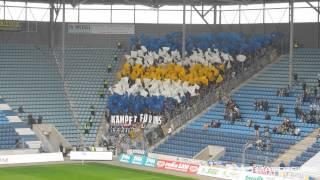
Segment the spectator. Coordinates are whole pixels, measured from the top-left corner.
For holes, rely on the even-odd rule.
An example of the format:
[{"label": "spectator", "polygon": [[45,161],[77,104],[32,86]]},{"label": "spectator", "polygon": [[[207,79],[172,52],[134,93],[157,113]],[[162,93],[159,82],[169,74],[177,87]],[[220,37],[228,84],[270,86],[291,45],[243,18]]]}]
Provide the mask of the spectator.
[{"label": "spectator", "polygon": [[298,81],[298,74],[296,73],[293,74],[294,82],[296,85]]},{"label": "spectator", "polygon": [[203,128],[203,130],[207,131],[209,126],[208,123],[204,123]]},{"label": "spectator", "polygon": [[91,145],[91,150],[92,152],[96,152],[96,146],[95,148],[94,144]]},{"label": "spectator", "polygon": [[308,90],[304,90],[303,93],[303,102],[307,102],[308,100]]},{"label": "spectator", "polygon": [[277,89],[277,96],[280,96],[280,89]]},{"label": "spectator", "polygon": [[264,145],[262,140],[261,139],[257,139],[256,144],[255,144],[258,151],[262,151],[264,149]]},{"label": "spectator", "polygon": [[111,73],[112,71],[112,65],[110,64],[108,64],[107,69],[108,73]]},{"label": "spectator", "polygon": [[301,103],[302,99],[301,96],[298,96],[296,99],[296,103],[295,103],[297,107],[298,105],[299,109],[301,107]]},{"label": "spectator", "polygon": [[215,122],[216,121],[212,120],[210,126],[211,127],[213,127]]},{"label": "spectator", "polygon": [[211,127],[214,128],[219,128],[221,125],[220,121],[215,121],[211,123]]},{"label": "spectator", "polygon": [[20,148],[20,139],[17,137],[15,141],[15,146],[16,148]]},{"label": "spectator", "polygon": [[314,96],[316,99],[317,95],[317,87],[314,87]]},{"label": "spectator", "polygon": [[42,124],[43,118],[40,114],[38,117],[38,124]]},{"label": "spectator", "polygon": [[117,48],[120,49],[122,49],[122,45],[121,42],[118,42],[117,44]]},{"label": "spectator", "polygon": [[277,134],[278,133],[277,128],[278,127],[274,127],[272,130],[273,134]]},{"label": "spectator", "polygon": [[302,86],[303,91],[306,91],[307,84],[304,82]]},{"label": "spectator", "polygon": [[300,136],[300,128],[295,128],[294,131],[294,135],[296,136]]},{"label": "spectator", "polygon": [[109,88],[108,87],[108,80],[105,79],[103,83],[105,89]]},{"label": "spectator", "polygon": [[91,105],[90,108],[91,115],[95,117],[95,106],[93,105]]},{"label": "spectator", "polygon": [[220,104],[222,101],[222,99],[223,95],[222,90],[220,86],[217,90],[217,97]]},{"label": "spectator", "polygon": [[269,109],[269,105],[267,100],[265,100],[264,103],[264,111],[268,111]]},{"label": "spectator", "polygon": [[170,136],[172,133],[172,128],[170,127],[167,132],[168,135]]},{"label": "spectator", "polygon": [[253,123],[252,119],[249,119],[247,122],[247,127],[251,128]]},{"label": "spectator", "polygon": [[298,106],[296,105],[294,109],[296,117],[296,120],[298,118],[300,114],[300,110]]},{"label": "spectator", "polygon": [[91,128],[93,124],[93,120],[92,116],[90,116],[88,121],[89,123],[89,125]]},{"label": "spectator", "polygon": [[266,138],[270,138],[270,136],[269,127],[265,127],[264,132],[265,139]]},{"label": "spectator", "polygon": [[279,167],[286,167],[285,163],[282,161],[281,162],[279,165]]},{"label": "spectator", "polygon": [[277,116],[282,116],[283,112],[284,114],[284,109],[282,104],[279,104],[278,107],[277,112]]},{"label": "spectator", "polygon": [[256,112],[258,109],[259,103],[257,99],[255,99],[254,106]]},{"label": "spectator", "polygon": [[255,164],[255,161],[253,161],[248,165],[253,166],[255,166],[256,162]]},{"label": "spectator", "polygon": [[110,112],[108,108],[106,108],[105,113],[105,118],[108,123],[110,123]]},{"label": "spectator", "polygon": [[294,48],[299,48],[300,46],[298,42],[296,40],[293,45]]},{"label": "spectator", "polygon": [[256,124],[254,126],[255,133],[256,135],[256,139],[259,139],[259,131],[260,125]]},{"label": "spectator", "polygon": [[270,120],[271,118],[270,114],[267,112],[265,114],[265,120]]},{"label": "spectator", "polygon": [[18,113],[21,114],[25,113],[23,106],[24,105],[22,105],[18,107]]},{"label": "spectator", "polygon": [[89,132],[90,126],[88,122],[85,124],[84,131],[85,129],[84,134],[89,134]]},{"label": "spectator", "polygon": [[216,129],[217,128],[220,128],[221,127],[221,123],[220,120],[218,120],[217,125]]},{"label": "spectator", "polygon": [[32,114],[29,114],[27,118],[28,120],[28,124],[32,130],[32,126],[35,122],[35,121],[32,115]]},{"label": "spectator", "polygon": [[118,58],[117,54],[115,54],[114,53],[113,58],[116,62],[118,59]]},{"label": "spectator", "polygon": [[267,151],[271,151],[272,149],[272,145],[271,138],[267,138],[266,141],[266,149]]}]

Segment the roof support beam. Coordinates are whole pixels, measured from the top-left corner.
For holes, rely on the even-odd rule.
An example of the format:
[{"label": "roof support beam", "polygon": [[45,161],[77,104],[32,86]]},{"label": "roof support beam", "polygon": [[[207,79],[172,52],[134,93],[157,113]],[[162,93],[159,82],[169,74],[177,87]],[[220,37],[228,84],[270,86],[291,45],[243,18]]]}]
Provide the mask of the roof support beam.
[{"label": "roof support beam", "polygon": [[202,16],[198,9],[194,6],[192,6],[193,8],[202,19],[207,25],[209,29],[213,32],[213,30],[209,23],[208,22],[205,18],[205,16]]},{"label": "roof support beam", "polygon": [[307,4],[317,12],[319,13],[317,14],[320,14],[320,10],[312,5],[309,1],[305,1]]},{"label": "roof support beam", "polygon": [[216,7],[214,6],[210,6],[212,7],[203,14],[204,17],[207,16],[208,12],[209,14],[210,12],[211,11]]}]

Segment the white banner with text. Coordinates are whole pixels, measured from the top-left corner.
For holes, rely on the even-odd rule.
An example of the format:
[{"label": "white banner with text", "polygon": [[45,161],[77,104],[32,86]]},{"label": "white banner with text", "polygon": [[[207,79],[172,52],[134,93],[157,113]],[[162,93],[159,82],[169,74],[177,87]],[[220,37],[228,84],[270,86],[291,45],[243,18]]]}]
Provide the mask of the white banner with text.
[{"label": "white banner with text", "polygon": [[70,154],[70,160],[88,160],[105,161],[111,161],[112,159],[112,152],[95,152],[77,151],[71,151]]},{"label": "white banner with text", "polygon": [[0,155],[0,165],[7,164],[11,164],[28,163],[34,163],[51,162],[55,162],[64,161],[64,159],[62,153],[58,152],[60,153],[46,153],[28,154],[10,155]]}]

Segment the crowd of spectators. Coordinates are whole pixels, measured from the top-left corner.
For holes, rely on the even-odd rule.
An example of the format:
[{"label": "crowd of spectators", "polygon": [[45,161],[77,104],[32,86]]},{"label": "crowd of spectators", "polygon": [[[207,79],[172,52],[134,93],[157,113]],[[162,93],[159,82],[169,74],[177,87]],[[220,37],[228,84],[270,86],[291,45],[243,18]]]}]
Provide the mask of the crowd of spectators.
[{"label": "crowd of spectators", "polygon": [[266,113],[269,109],[269,102],[266,100],[259,100],[255,99],[254,105],[255,109],[255,111],[266,111]]},{"label": "crowd of spectators", "polygon": [[273,133],[278,134],[288,134],[298,136],[300,135],[300,128],[296,127],[294,123],[287,117],[285,117],[284,120],[280,126],[276,127],[273,128]]}]

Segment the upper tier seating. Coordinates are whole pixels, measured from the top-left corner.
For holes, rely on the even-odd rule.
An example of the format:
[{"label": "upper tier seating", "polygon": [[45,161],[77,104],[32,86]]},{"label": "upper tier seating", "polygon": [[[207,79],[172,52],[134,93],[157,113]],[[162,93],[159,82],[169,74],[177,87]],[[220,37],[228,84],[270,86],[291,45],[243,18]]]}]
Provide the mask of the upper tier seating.
[{"label": "upper tier seating", "polygon": [[[251,119],[262,127],[269,126],[270,128],[277,127],[283,122],[283,117],[289,117],[292,122],[301,129],[301,136],[272,134],[272,151],[258,151],[254,148],[246,152],[246,163],[254,162],[258,164],[264,164],[267,162],[271,162],[292,145],[305,137],[318,126],[315,124],[306,124],[295,118],[294,108],[296,97],[303,91],[301,86],[295,86],[290,97],[279,97],[275,95],[278,88],[285,88],[288,83],[288,56],[282,56],[279,61],[271,65],[238,89],[232,93],[231,98],[239,105],[243,122],[236,121],[233,125],[229,122],[224,120],[224,105],[217,103],[211,106],[209,110],[193,121],[182,130],[176,134],[170,137],[162,144],[155,149],[155,153],[160,153],[188,157],[192,157],[208,145],[217,145],[226,147],[226,154],[219,160],[240,163],[242,162],[242,154],[245,144],[255,139],[255,132],[253,128],[246,127],[246,120]],[[319,60],[320,58],[320,51],[308,49],[297,49],[294,55],[294,72],[298,73],[299,78],[313,87],[316,81],[320,66]],[[253,105],[254,99],[268,100],[269,104],[269,113],[271,116],[271,120],[264,120],[265,113],[261,111],[255,111]],[[207,132],[203,128],[203,123],[209,123],[213,120],[220,120],[222,124],[220,128],[209,128]],[[276,117],[277,105],[283,103],[285,111],[282,117]],[[309,102],[302,105],[304,111],[308,110],[310,104]],[[263,134],[263,128],[260,128],[260,134]]]}]

